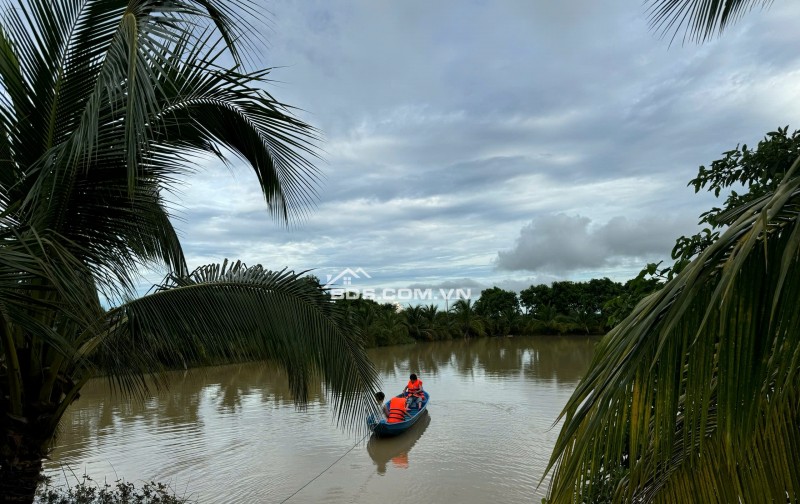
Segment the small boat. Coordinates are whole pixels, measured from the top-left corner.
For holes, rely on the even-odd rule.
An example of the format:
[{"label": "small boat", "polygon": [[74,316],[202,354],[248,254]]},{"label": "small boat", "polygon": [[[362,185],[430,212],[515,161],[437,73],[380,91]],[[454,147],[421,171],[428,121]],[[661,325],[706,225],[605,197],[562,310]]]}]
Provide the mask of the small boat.
[{"label": "small boat", "polygon": [[[430,396],[426,391],[423,391],[424,397],[420,408],[410,408],[408,412],[409,414],[405,421],[392,423],[388,423],[384,418],[377,422],[374,415],[370,415],[367,420],[367,424],[377,437],[387,437],[399,435],[406,431],[418,421],[427,411],[427,407]],[[400,394],[395,397],[404,397],[404,394]],[[386,405],[388,409],[389,402],[387,401]]]}]

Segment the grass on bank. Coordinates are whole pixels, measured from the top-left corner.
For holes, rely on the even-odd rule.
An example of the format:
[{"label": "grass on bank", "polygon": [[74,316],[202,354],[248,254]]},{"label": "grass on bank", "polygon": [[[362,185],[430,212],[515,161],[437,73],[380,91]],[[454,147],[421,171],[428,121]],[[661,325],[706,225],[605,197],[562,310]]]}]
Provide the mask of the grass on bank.
[{"label": "grass on bank", "polygon": [[52,486],[47,482],[38,490],[34,502],[36,504],[193,504],[197,501],[184,496],[178,496],[169,485],[152,481],[143,483],[138,489],[134,483],[118,480],[113,485],[106,482],[101,484],[92,480],[89,476],[84,474],[80,482],[71,487],[66,485]]}]

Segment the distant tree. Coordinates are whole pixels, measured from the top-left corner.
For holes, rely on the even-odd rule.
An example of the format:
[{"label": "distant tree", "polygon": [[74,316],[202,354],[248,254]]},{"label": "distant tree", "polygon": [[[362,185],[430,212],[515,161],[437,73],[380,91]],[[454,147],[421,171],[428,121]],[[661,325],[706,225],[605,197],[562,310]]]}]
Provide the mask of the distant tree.
[{"label": "distant tree", "polygon": [[413,338],[409,334],[408,327],[404,316],[398,312],[396,306],[391,303],[384,303],[378,307],[377,328],[377,332],[378,336],[376,340],[377,346],[387,346],[414,342]]},{"label": "distant tree", "polygon": [[626,282],[622,287],[621,293],[605,302],[603,309],[604,324],[610,328],[615,326],[629,315],[638,303],[648,295],[660,289],[663,285],[664,276],[658,268],[658,264],[653,263],[649,265],[639,273],[637,277]]},{"label": "distant tree", "polygon": [[[424,326],[418,326],[413,322],[409,323],[407,310],[398,311],[397,306],[391,303],[380,303],[375,300],[361,296],[357,298],[336,299],[335,304],[342,309],[352,324],[359,328],[363,343],[367,347],[377,347],[414,342],[415,331],[423,330]],[[412,309],[411,313],[420,313]]]},{"label": "distant tree", "polygon": [[484,322],[475,309],[475,306],[470,299],[459,299],[453,305],[451,309],[455,320],[455,325],[460,335],[465,338],[485,336],[485,326]]},{"label": "distant tree", "polygon": [[439,310],[438,306],[431,304],[426,306],[422,307],[421,312],[422,319],[424,320],[426,330],[433,339],[449,339],[451,336],[447,322],[448,314]]},{"label": "distant tree", "polygon": [[516,292],[508,291],[495,286],[491,288],[482,291],[479,298],[475,303],[475,311],[483,317],[494,318],[498,318],[506,310],[519,310],[519,303]]},{"label": "distant tree", "polygon": [[582,299],[581,303],[583,311],[599,316],[601,318],[606,318],[604,311],[605,304],[610,300],[621,294],[624,290],[622,283],[612,281],[608,278],[592,279],[582,285]]},{"label": "distant tree", "polygon": [[479,298],[474,305],[476,313],[483,319],[485,329],[489,335],[500,336],[509,334],[511,330],[509,315],[511,313],[519,314],[519,303],[516,292],[511,291],[507,291],[494,286],[493,288],[483,290]]},{"label": "distant tree", "polygon": [[498,319],[499,321],[499,330],[497,334],[503,336],[520,334],[523,321],[520,311],[517,307],[507,306],[501,313]]},{"label": "distant tree", "polygon": [[545,305],[538,308],[535,316],[530,316],[527,320],[525,332],[529,334],[562,334],[568,331],[571,320],[568,316],[561,314],[551,305]]},{"label": "distant tree", "polygon": [[568,315],[573,313],[582,309],[582,304],[584,301],[584,294],[582,286],[571,281],[556,281],[551,284],[551,300],[550,305],[560,314]]},{"label": "distant tree", "polygon": [[421,306],[408,306],[403,310],[402,314],[404,317],[404,323],[410,336],[416,340],[428,340],[432,339],[430,333],[426,331],[426,322],[423,317],[423,310]]},{"label": "distant tree", "polygon": [[454,317],[450,311],[440,311],[436,305],[430,304],[423,309],[424,316],[429,323],[434,329],[436,339],[450,339],[461,336]]},{"label": "distant tree", "polygon": [[552,295],[552,290],[550,286],[543,284],[538,285],[532,285],[520,292],[520,302],[527,312],[535,317],[540,309],[547,306],[552,307],[553,302]]},{"label": "distant tree", "polygon": [[[609,316],[606,310],[607,303],[622,294],[624,290],[622,285],[607,278],[602,278],[581,282],[563,281],[553,282],[552,286],[542,285],[535,285],[521,291],[520,296],[521,303],[533,319],[540,322],[546,320],[550,322],[537,326],[550,332],[556,329],[560,332],[573,330],[578,332],[603,333],[610,327],[607,323]],[[530,323],[528,329],[537,327],[536,323]],[[558,324],[554,322],[557,316]]]}]

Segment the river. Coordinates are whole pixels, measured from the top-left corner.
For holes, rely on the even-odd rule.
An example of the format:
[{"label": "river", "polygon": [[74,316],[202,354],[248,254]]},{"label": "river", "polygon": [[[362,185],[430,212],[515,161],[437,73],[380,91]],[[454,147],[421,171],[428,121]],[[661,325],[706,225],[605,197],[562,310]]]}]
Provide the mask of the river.
[{"label": "river", "polygon": [[418,373],[431,397],[428,414],[409,432],[395,439],[374,439],[337,427],[321,388],[313,391],[307,409],[296,410],[281,372],[255,363],[215,367],[169,373],[169,388],[142,401],[131,401],[112,393],[104,380],[91,381],[65,415],[55,451],[44,466],[55,484],[72,483],[84,472],[99,482],[156,480],[168,483],[177,493],[207,503],[280,503],[302,487],[286,504],[403,502],[450,503],[538,503],[546,491],[547,480],[537,488],[559,430],[552,424],[589,364],[598,338],[543,336],[426,343],[369,350],[388,395],[401,391],[411,371]]}]

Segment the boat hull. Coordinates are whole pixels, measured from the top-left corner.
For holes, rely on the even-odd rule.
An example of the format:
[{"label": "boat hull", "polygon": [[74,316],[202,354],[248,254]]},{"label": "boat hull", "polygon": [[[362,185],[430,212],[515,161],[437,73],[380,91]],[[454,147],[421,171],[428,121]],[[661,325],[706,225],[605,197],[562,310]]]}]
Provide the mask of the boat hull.
[{"label": "boat hull", "polygon": [[[410,416],[407,420],[401,422],[389,423],[385,420],[376,422],[374,416],[370,415],[367,421],[368,426],[376,436],[383,437],[390,437],[399,435],[405,432],[427,413],[427,408],[430,397],[428,393],[423,390],[424,399],[420,408],[409,410]],[[402,393],[395,397],[404,397]],[[388,408],[389,401],[385,404]]]}]

